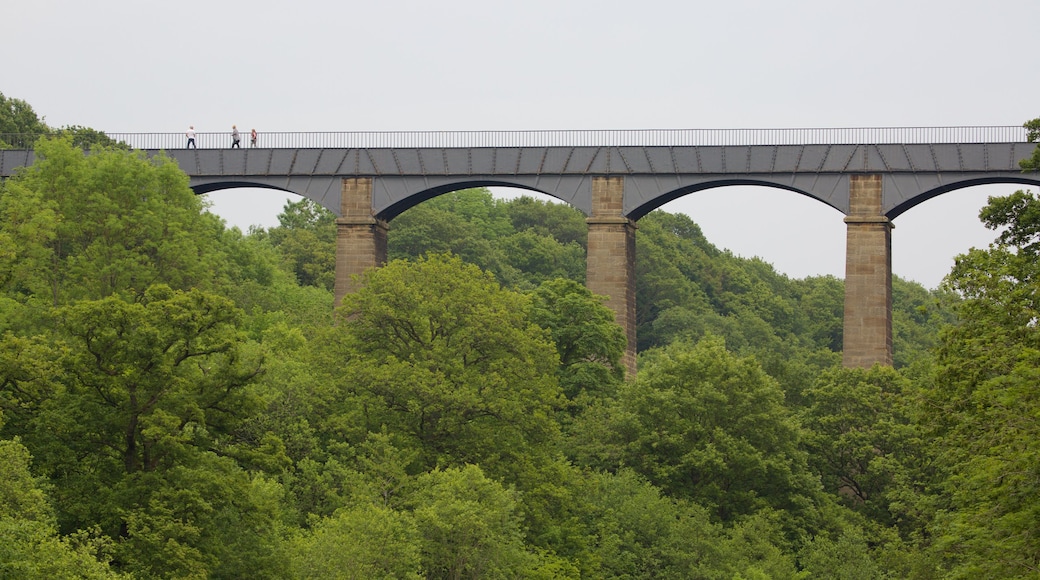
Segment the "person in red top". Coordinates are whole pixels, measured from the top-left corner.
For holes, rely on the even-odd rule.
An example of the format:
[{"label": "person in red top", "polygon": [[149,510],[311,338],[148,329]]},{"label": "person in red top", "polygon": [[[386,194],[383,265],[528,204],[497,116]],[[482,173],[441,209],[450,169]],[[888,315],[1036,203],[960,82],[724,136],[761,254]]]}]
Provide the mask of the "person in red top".
[{"label": "person in red top", "polygon": [[251,147],[256,147],[257,145],[258,134],[255,128],[254,127],[251,131],[251,136],[250,134],[251,142]]}]

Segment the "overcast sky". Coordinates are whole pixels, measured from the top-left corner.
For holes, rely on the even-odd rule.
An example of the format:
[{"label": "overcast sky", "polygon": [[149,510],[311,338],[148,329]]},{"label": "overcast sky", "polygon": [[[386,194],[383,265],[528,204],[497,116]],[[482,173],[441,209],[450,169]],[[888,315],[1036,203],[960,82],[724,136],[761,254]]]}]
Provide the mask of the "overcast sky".
[{"label": "overcast sky", "polygon": [[[0,80],[0,93],[28,101],[50,126],[83,125],[110,132],[175,132],[194,124],[198,131],[229,131],[231,126],[271,131],[745,128],[1016,125],[1040,115],[1040,76],[1035,73],[1039,0],[877,0],[873,2],[730,0],[721,3],[680,0],[525,0],[517,3],[488,0],[248,0],[180,0],[176,2],[8,0],[3,4],[3,41],[7,49]],[[695,193],[663,207],[692,216],[713,244],[744,256],[759,256],[792,277],[844,273],[845,227],[840,212],[792,192],[766,188],[730,187]],[[932,199],[896,218],[893,233],[894,273],[934,288],[951,267],[953,256],[973,246],[984,247],[995,237],[976,218],[988,195],[1004,195],[1021,187],[1008,185],[965,189]],[[214,210],[234,226],[272,225],[286,198],[277,193],[253,189],[213,193]]]}]

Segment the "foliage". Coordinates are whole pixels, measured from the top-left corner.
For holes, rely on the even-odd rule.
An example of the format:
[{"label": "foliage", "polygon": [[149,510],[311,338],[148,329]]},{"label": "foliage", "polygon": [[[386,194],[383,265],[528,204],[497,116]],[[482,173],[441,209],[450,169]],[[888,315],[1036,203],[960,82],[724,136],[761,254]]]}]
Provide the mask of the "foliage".
[{"label": "foliage", "polygon": [[346,578],[351,579],[418,579],[422,577],[417,526],[410,514],[379,505],[363,504],[356,507],[338,510],[334,516],[322,520],[310,531],[301,536],[296,542],[293,555],[293,566],[296,577],[302,579]]},{"label": "foliage", "polygon": [[[1027,130],[1027,141],[1034,143],[1040,140],[1040,118],[1036,118],[1028,121],[1023,125]],[[1036,148],[1029,159],[1021,160],[1020,165],[1024,171],[1035,171],[1040,170],[1040,148]]]},{"label": "foliage", "polygon": [[508,472],[517,466],[517,455],[552,440],[557,432],[552,417],[561,400],[554,372],[559,360],[545,333],[526,318],[528,299],[522,295],[501,289],[491,276],[455,257],[435,255],[415,262],[395,261],[366,275],[362,289],[343,299],[341,330],[348,349],[353,355],[343,369],[349,388],[347,400],[352,410],[364,406],[367,431],[377,431],[384,425],[398,433],[406,434],[421,453],[421,464],[427,467],[491,462]]},{"label": "foliage", "polygon": [[99,579],[121,577],[110,570],[107,559],[104,555],[105,543],[86,534],[63,537],[58,534],[51,507],[44,492],[29,471],[30,455],[27,449],[17,441],[0,440],[0,540],[0,578],[76,578]]},{"label": "foliage", "polygon": [[[615,432],[625,465],[631,466],[672,497],[688,499],[709,508],[717,522],[731,522],[766,509],[782,510],[803,526],[814,518],[812,503],[819,490],[808,470],[805,454],[799,449],[800,427],[784,405],[783,393],[753,359],[739,358],[726,351],[721,339],[709,338],[693,345],[677,343],[649,354],[637,379],[623,388],[607,430]],[[597,436],[603,436],[602,431],[592,431]]]},{"label": "foliage", "polygon": [[927,507],[936,515],[931,530],[934,535],[933,550],[953,578],[1033,576],[1040,562],[1040,544],[1036,536],[1037,505],[1029,499],[1039,492],[1040,432],[1034,419],[1040,410],[1036,387],[1040,365],[1040,334],[1035,323],[1038,319],[1036,243],[1037,199],[1030,193],[1018,192],[1010,196],[992,199],[980,215],[989,228],[1007,228],[987,250],[974,249],[959,257],[947,283],[965,299],[956,305],[959,322],[942,335],[935,384],[929,391],[924,418],[937,445],[939,476]]},{"label": "foliage", "polygon": [[[640,375],[625,383],[620,370],[625,337],[600,298],[584,289],[586,217],[572,207],[525,198],[495,200],[484,188],[443,194],[399,215],[389,233],[391,264],[368,273],[334,316],[331,285],[336,236],[334,215],[307,201],[286,204],[277,228],[239,232],[209,213],[171,160],[119,149],[94,130],[70,126],[62,137],[41,140],[36,164],[0,188],[0,576],[180,578],[404,577],[619,578],[846,578],[1030,577],[1040,560],[1036,537],[1037,416],[1037,200],[1027,192],[993,200],[981,216],[1000,236],[993,246],[964,255],[938,292],[893,279],[896,369],[839,369],[844,288],[837,277],[790,280],[759,259],[742,259],[711,245],[688,216],[653,212],[639,221],[637,293]],[[4,99],[0,120],[43,124],[24,103]]]},{"label": "foliage", "polygon": [[334,274],[336,243],[335,215],[319,205],[307,199],[302,199],[296,202],[287,202],[278,218],[280,226],[255,233],[257,237],[268,239],[285,261],[286,266],[294,273],[299,284],[309,286],[316,286],[330,291],[334,290]]},{"label": "foliage", "polygon": [[841,498],[846,505],[884,526],[900,525],[906,534],[916,529],[915,522],[906,511],[904,482],[915,480],[922,465],[928,462],[925,452],[926,444],[913,416],[917,393],[909,381],[891,368],[876,366],[871,369],[834,369],[823,373],[805,394],[806,406],[802,415],[802,422],[806,429],[805,446],[809,452],[810,464],[821,477],[825,490]]},{"label": "foliage", "polygon": [[561,388],[569,400],[579,408],[598,398],[612,397],[617,386],[624,377],[624,368],[621,361],[626,345],[624,331],[615,321],[614,313],[603,304],[603,299],[592,294],[587,288],[572,280],[556,279],[544,282],[531,293],[532,300],[530,317],[533,322],[548,330],[559,355],[558,377]]},{"label": "foliage", "polygon": [[142,153],[103,149],[87,155],[66,139],[41,140],[37,145],[37,160],[26,172],[9,180],[0,193],[0,211],[6,218],[0,225],[0,234],[13,242],[14,254],[4,261],[12,267],[9,274],[0,278],[11,292],[49,298],[52,304],[60,305],[76,299],[96,299],[114,295],[138,297],[152,284],[165,283],[176,289],[215,288],[224,269],[217,241],[221,227],[216,217],[201,211],[203,204],[188,187],[187,177],[166,157],[146,158]]},{"label": "foliage", "polygon": [[6,97],[0,92],[0,149],[30,149],[38,137],[47,133],[48,129],[29,104],[21,99]]}]

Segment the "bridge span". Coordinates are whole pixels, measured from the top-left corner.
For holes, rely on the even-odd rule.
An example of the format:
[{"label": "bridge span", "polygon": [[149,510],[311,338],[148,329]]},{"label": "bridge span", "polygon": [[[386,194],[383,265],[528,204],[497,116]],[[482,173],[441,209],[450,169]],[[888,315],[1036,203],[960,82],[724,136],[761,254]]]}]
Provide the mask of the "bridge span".
[{"label": "bridge span", "polygon": [[[733,130],[344,133],[262,133],[256,147],[231,149],[227,134],[197,134],[198,149],[186,149],[184,135],[178,133],[108,134],[112,138],[155,155],[162,151],[176,160],[197,193],[237,187],[263,187],[293,192],[318,203],[337,215],[336,302],[353,289],[354,275],[385,262],[387,225],[395,216],[421,202],[449,191],[478,186],[509,186],[545,193],[577,208],[586,215],[589,228],[587,283],[591,291],[605,296],[628,335],[627,367],[635,372],[635,232],[638,219],[667,202],[696,191],[732,185],[759,185],[797,192],[843,212],[847,228],[843,362],[847,366],[892,365],[891,278],[891,219],[925,200],[956,189],[994,182],[1040,186],[1040,173],[1023,173],[1018,162],[1031,156],[1036,145],[1027,141],[1024,127],[996,127]],[[32,149],[0,150],[0,178],[33,161]]]}]

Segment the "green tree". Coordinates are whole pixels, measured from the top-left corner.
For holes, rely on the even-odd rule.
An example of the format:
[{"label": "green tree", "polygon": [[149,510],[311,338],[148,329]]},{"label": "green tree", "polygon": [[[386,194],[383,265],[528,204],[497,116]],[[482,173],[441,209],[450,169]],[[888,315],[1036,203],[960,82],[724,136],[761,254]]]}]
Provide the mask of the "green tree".
[{"label": "green tree", "polygon": [[203,202],[189,189],[187,176],[170,160],[162,156],[147,158],[140,152],[100,149],[87,156],[67,138],[39,141],[35,163],[23,174],[8,180],[0,194],[0,210],[9,219],[0,224],[0,235],[16,245],[15,255],[6,262],[13,270],[5,276],[9,289],[40,298],[49,297],[52,304],[60,305],[76,299],[95,299],[117,294],[138,298],[152,284],[165,283],[176,289],[200,288],[214,290],[223,279],[224,262],[220,246],[222,226],[219,219],[203,210]]},{"label": "green tree", "polygon": [[110,569],[107,559],[97,557],[107,547],[100,540],[83,533],[64,538],[58,534],[53,513],[45,494],[29,471],[31,458],[27,449],[17,441],[0,440],[0,577],[33,579],[68,578],[100,579],[121,577]]},{"label": "green tree", "polygon": [[718,338],[708,338],[694,345],[680,343],[646,354],[638,378],[621,390],[618,406],[611,421],[623,448],[624,463],[636,469],[672,497],[690,499],[710,509],[717,521],[728,522],[769,508],[784,512],[794,526],[803,528],[815,522],[814,502],[820,489],[808,470],[806,454],[800,449],[800,427],[784,403],[784,393],[753,359],[731,355]]},{"label": "green tree", "polygon": [[1040,493],[1040,431],[1034,418],[1040,410],[1040,398],[1035,387],[1040,374],[1040,336],[1036,322],[1040,317],[1037,261],[1040,203],[1032,193],[1020,192],[992,200],[979,214],[986,226],[1003,231],[988,249],[974,249],[959,257],[946,283],[964,298],[955,307],[959,322],[944,333],[938,352],[937,375],[924,407],[923,423],[936,443],[941,478],[932,497],[934,550],[953,578],[1034,576],[1040,563],[1040,543],[1035,532],[1038,506],[1028,498]]},{"label": "green tree", "polygon": [[[1040,117],[1026,122],[1023,127],[1027,129],[1027,141],[1034,143],[1040,140]],[[1020,161],[1020,166],[1026,171],[1035,171],[1040,170],[1040,147],[1037,147],[1030,158]]]},{"label": "green tree", "polygon": [[457,257],[435,255],[415,262],[395,261],[366,275],[361,289],[342,299],[340,333],[347,359],[340,383],[346,385],[346,412],[365,414],[350,421],[368,431],[379,431],[385,424],[391,431],[407,435],[421,453],[420,463],[428,467],[473,463],[495,465],[495,471],[511,471],[529,461],[528,454],[556,440],[558,428],[553,416],[563,400],[554,376],[559,360],[545,332],[528,319],[529,303],[526,296],[502,289],[492,277]]},{"label": "green tree", "polygon": [[316,286],[331,291],[334,286],[336,239],[335,215],[312,201],[305,199],[296,202],[288,201],[278,216],[279,226],[262,232],[256,232],[255,236],[266,237],[279,252],[289,270],[294,273],[298,282],[302,285]]},{"label": "green tree", "polygon": [[521,525],[520,507],[515,493],[486,477],[478,466],[468,465],[463,467],[432,471],[416,478],[416,490],[409,501],[419,533],[423,568],[427,578],[528,578],[537,566],[537,558],[525,550]]},{"label": "green tree", "polygon": [[9,98],[0,93],[0,149],[30,149],[39,137],[48,133],[47,127],[27,102],[16,98]]},{"label": "green tree", "polygon": [[362,504],[356,507],[338,510],[334,515],[321,521],[296,541],[292,557],[294,573],[301,579],[342,579],[346,580],[391,579],[422,579],[419,533],[412,515],[382,505]]},{"label": "green tree", "polygon": [[919,530],[919,524],[906,512],[905,495],[922,491],[913,488],[906,490],[903,485],[916,481],[921,467],[929,462],[924,441],[913,415],[918,393],[909,381],[891,368],[877,366],[871,369],[834,369],[824,372],[804,394],[806,406],[802,414],[802,423],[806,429],[804,443],[809,452],[810,463],[821,478],[825,490],[843,499],[845,505],[866,515],[882,526],[900,525],[905,533]]},{"label": "green tree", "polygon": [[578,282],[558,278],[544,282],[531,293],[531,320],[549,331],[559,356],[559,383],[565,395],[576,405],[575,411],[589,404],[590,400],[613,396],[617,386],[624,377],[624,368],[620,361],[626,346],[624,331],[615,321],[614,313],[603,304],[603,299],[594,295]]}]

